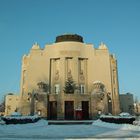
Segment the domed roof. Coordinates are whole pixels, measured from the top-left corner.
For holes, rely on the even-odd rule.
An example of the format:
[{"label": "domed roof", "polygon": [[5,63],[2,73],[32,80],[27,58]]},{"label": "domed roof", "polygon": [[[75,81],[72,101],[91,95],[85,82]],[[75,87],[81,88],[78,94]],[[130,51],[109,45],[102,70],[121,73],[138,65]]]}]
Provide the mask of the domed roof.
[{"label": "domed roof", "polygon": [[106,45],[102,42],[101,43],[99,46],[99,49],[106,50],[108,49]]},{"label": "domed roof", "polygon": [[40,49],[40,45],[39,47],[38,43],[34,43],[32,47],[32,49]]},{"label": "domed roof", "polygon": [[57,35],[55,43],[62,42],[71,41],[78,42],[82,42],[83,44],[83,37],[79,35],[75,34],[66,34],[58,36]]}]

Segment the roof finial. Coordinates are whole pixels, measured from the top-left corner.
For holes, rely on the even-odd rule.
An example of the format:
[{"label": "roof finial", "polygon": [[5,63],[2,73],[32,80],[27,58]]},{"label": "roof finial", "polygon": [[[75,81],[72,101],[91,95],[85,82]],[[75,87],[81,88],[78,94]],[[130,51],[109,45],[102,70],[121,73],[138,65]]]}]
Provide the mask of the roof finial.
[{"label": "roof finial", "polygon": [[102,49],[107,50],[108,49],[106,45],[102,42],[101,42],[99,46],[99,49]]},{"label": "roof finial", "polygon": [[40,47],[38,43],[36,42],[35,42],[32,47],[32,49],[40,49]]}]

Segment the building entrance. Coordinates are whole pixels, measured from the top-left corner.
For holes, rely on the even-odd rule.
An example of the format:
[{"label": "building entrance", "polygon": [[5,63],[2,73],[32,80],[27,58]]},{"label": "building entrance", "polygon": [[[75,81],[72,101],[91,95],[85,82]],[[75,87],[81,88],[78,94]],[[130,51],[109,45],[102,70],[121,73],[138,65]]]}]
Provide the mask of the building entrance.
[{"label": "building entrance", "polygon": [[89,101],[82,101],[82,119],[85,120],[89,119]]},{"label": "building entrance", "polygon": [[58,119],[57,118],[57,102],[55,101],[50,101],[49,103],[49,107],[50,107],[49,111],[50,115],[49,113],[50,117],[48,117],[52,120]]},{"label": "building entrance", "polygon": [[74,119],[74,101],[65,101],[65,118],[66,120],[70,120]]}]

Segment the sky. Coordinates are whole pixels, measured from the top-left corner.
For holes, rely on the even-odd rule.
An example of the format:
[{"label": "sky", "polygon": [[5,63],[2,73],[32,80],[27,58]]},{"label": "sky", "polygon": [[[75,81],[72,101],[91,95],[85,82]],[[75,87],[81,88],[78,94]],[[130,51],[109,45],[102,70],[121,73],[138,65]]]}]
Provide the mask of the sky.
[{"label": "sky", "polygon": [[28,54],[33,44],[36,42],[44,49],[45,44],[52,43],[55,41],[55,37],[62,34],[67,33],[75,33],[83,36],[85,43],[93,43],[96,49],[102,41],[108,46],[110,53],[115,53],[118,63],[119,87],[120,93],[125,93],[129,92],[134,94],[134,96],[140,99],[140,47],[139,43],[140,39],[140,0],[0,0],[0,101],[3,99],[4,95],[10,92],[14,93],[19,94],[20,90],[21,64],[23,54]]}]

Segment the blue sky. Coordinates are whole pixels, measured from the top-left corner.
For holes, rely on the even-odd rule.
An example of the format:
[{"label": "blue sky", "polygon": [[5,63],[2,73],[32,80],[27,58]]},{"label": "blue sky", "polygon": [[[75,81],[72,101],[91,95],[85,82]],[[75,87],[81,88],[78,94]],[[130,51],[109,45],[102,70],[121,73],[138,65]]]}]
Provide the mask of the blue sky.
[{"label": "blue sky", "polygon": [[100,42],[104,42],[108,47],[111,53],[115,53],[118,60],[118,64],[119,82],[120,93],[131,92],[140,99],[140,45],[140,0],[0,0],[0,99],[9,92],[14,92],[19,93],[20,86],[21,66],[21,62],[23,54],[27,54],[31,48],[34,42],[38,42],[42,48],[43,48],[46,43],[53,43],[56,36],[65,33],[75,33],[79,34],[83,36],[86,43],[93,43],[97,48]]}]

